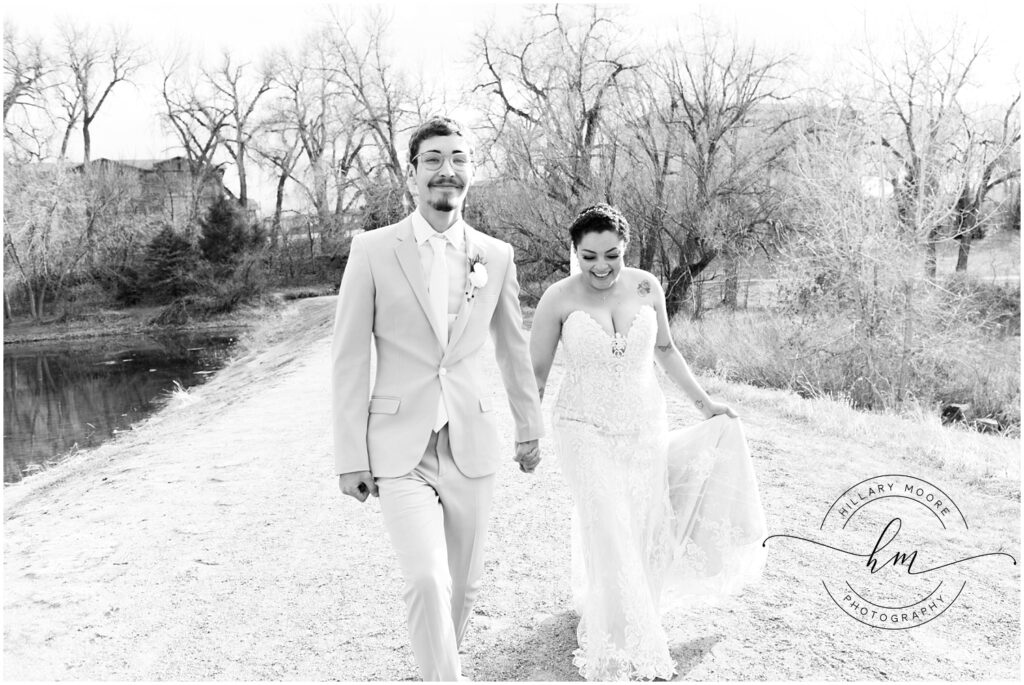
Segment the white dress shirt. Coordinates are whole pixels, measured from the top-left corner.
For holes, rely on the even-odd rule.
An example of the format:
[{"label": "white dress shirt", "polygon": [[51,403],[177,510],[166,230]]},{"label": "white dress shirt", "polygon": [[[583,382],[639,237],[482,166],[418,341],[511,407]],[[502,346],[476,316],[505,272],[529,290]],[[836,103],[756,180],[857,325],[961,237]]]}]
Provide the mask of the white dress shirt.
[{"label": "white dress shirt", "polygon": [[[460,219],[440,235],[447,237],[448,244],[445,252],[448,262],[449,285],[448,312],[449,331],[463,303],[468,275],[468,260],[466,248],[465,222]],[[429,278],[433,264],[434,252],[429,242],[430,238],[437,233],[418,210],[411,214],[414,236],[418,246],[421,265],[425,278]]]}]

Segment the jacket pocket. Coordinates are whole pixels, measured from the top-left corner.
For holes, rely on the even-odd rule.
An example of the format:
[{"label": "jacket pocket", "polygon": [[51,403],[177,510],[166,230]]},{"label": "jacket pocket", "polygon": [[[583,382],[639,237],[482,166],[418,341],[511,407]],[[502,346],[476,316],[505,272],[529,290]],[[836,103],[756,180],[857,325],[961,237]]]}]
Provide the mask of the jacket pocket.
[{"label": "jacket pocket", "polygon": [[400,397],[386,396],[374,396],[370,398],[369,409],[369,414],[397,414],[401,401]]},{"label": "jacket pocket", "polygon": [[489,398],[480,398],[479,403],[480,409],[482,413],[490,412],[492,409],[492,400]]}]

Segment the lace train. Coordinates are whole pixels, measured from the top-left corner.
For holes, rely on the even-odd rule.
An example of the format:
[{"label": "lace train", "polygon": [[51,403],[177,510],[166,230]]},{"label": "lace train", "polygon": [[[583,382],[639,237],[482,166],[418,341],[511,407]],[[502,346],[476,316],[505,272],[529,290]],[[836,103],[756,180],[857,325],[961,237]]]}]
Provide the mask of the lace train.
[{"label": "lace train", "polygon": [[694,426],[671,431],[668,440],[669,497],[672,510],[673,563],[667,573],[662,604],[662,612],[689,606],[715,604],[725,596],[735,594],[761,576],[768,552],[762,545],[767,529],[752,462],[740,419],[719,415]]}]

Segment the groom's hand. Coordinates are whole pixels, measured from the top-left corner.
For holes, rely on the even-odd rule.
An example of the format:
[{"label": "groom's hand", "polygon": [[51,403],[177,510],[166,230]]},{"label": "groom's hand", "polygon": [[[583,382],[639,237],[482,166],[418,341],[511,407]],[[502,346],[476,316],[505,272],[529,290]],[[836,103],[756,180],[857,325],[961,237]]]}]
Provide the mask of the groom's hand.
[{"label": "groom's hand", "polygon": [[526,473],[532,473],[540,461],[539,440],[530,440],[532,441],[516,442],[516,454],[513,461],[518,462],[522,471]]},{"label": "groom's hand", "polygon": [[378,490],[370,471],[358,471],[339,475],[339,487],[344,494],[355,498],[361,502],[365,501],[369,495],[378,496]]}]

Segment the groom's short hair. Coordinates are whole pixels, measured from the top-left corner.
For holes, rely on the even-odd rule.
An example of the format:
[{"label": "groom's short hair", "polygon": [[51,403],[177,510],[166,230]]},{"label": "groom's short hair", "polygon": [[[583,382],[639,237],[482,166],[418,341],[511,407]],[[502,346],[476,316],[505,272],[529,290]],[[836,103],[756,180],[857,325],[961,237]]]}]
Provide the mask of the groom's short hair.
[{"label": "groom's short hair", "polygon": [[456,135],[461,136],[469,140],[468,129],[459,122],[451,118],[443,116],[434,116],[421,123],[411,136],[409,143],[409,163],[415,167],[417,164],[416,157],[419,153],[420,144],[425,140],[432,137]]}]

